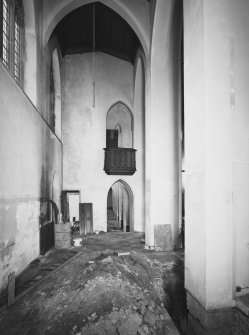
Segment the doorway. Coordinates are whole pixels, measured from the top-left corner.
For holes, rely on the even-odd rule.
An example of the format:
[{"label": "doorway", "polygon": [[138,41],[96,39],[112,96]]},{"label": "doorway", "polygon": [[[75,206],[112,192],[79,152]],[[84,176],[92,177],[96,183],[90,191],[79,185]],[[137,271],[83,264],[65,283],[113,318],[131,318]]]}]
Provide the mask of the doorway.
[{"label": "doorway", "polygon": [[85,234],[83,235],[89,234],[93,234],[93,204],[91,203],[81,203],[79,204],[80,220],[80,235]]},{"label": "doorway", "polygon": [[121,180],[116,181],[111,187],[108,192],[107,199],[107,231],[117,231],[130,232],[134,231],[133,214],[133,195],[131,189],[128,184]]},{"label": "doorway", "polygon": [[62,210],[63,220],[66,222],[71,222],[72,226],[79,222],[79,210],[80,196],[80,192],[77,190],[64,190],[66,191],[62,191]]}]

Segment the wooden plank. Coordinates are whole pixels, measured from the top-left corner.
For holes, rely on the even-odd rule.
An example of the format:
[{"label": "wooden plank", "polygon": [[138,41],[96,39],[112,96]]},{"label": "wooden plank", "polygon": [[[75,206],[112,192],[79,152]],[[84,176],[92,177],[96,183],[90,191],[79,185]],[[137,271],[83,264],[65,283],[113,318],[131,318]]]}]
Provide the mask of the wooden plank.
[{"label": "wooden plank", "polygon": [[114,252],[114,255],[119,256],[117,257],[124,256],[130,255],[130,252],[126,251],[128,252],[124,251],[119,251],[117,252],[118,251]]},{"label": "wooden plank", "polygon": [[80,203],[79,206],[80,225],[80,235],[84,234],[88,234],[88,233],[92,234],[93,232],[93,214],[92,203]]}]

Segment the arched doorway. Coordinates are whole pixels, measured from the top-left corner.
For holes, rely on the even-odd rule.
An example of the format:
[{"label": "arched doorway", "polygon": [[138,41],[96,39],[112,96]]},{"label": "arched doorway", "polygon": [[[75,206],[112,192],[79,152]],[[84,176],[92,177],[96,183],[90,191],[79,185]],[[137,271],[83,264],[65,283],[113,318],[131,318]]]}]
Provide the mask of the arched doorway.
[{"label": "arched doorway", "polygon": [[133,195],[131,190],[128,184],[121,180],[116,181],[110,188],[108,192],[107,199],[107,231],[117,231],[130,232],[134,231],[133,214]]}]

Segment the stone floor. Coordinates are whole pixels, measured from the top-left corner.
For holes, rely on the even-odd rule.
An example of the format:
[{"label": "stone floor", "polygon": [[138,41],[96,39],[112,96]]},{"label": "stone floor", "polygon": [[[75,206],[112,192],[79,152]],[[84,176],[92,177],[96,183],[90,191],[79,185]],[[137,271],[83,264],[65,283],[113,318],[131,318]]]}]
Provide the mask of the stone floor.
[{"label": "stone floor", "polygon": [[[23,335],[84,334],[115,334],[119,335],[140,334],[179,334],[165,307],[174,315],[178,315],[175,320],[178,325],[185,322],[184,318],[185,308],[183,281],[183,255],[182,251],[174,252],[153,252],[144,249],[143,234],[114,232],[110,233],[83,237],[82,246],[73,247],[68,250],[55,250],[33,262],[30,266],[17,281],[17,302],[6,310],[3,305],[0,315],[0,335]],[[177,300],[172,296],[177,292]],[[176,305],[171,302],[177,301]]]},{"label": "stone floor", "polygon": [[[15,288],[15,292],[16,300],[20,299],[24,295],[47,279],[58,269],[63,266],[73,257],[79,253],[79,249],[75,248],[69,249],[62,249],[58,250],[54,249],[43,256],[41,256],[32,262],[31,262],[29,266],[21,275],[16,278]],[[7,305],[7,289],[0,298],[0,313],[6,309]]]}]

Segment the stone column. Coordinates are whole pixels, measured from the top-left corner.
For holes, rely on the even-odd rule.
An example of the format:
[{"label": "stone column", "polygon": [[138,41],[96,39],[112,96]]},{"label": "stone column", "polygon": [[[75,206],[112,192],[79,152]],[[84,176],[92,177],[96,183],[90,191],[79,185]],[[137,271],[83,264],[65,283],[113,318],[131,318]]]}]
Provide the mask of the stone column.
[{"label": "stone column", "polygon": [[131,227],[137,231],[144,231],[145,227],[145,70],[143,58],[143,52],[141,51],[137,54],[137,59],[135,67],[134,88],[134,113],[133,111],[134,119],[134,143],[133,148],[137,149],[136,154],[136,168],[137,170],[133,177],[134,181],[133,193],[135,191],[134,197],[136,200],[136,207],[134,213],[134,219],[135,227]]},{"label": "stone column", "polygon": [[148,162],[150,176],[147,175],[147,188],[149,188],[150,223],[151,235],[154,236],[154,240],[146,238],[146,243],[155,243],[149,247],[155,247],[156,250],[172,250],[176,245],[176,241],[178,237],[179,223],[179,200],[178,193],[179,171],[179,131],[178,127],[179,107],[179,93],[180,49],[181,15],[181,2],[172,0],[158,0],[156,5],[151,50],[151,83],[150,119],[145,122],[150,124],[150,129],[146,126],[147,134],[147,143],[149,140],[149,154],[146,147],[146,151],[150,156],[149,165]]},{"label": "stone column", "polygon": [[[184,81],[185,119],[186,187],[186,229],[185,286],[188,293],[189,322],[198,334],[222,334],[223,328],[231,322],[231,309],[234,305],[235,287],[239,271],[248,264],[248,251],[245,247],[239,250],[234,238],[236,224],[236,236],[244,231],[243,244],[248,245],[249,235],[245,236],[245,231],[249,229],[249,214],[248,210],[249,196],[249,188],[242,190],[240,181],[236,181],[236,174],[245,173],[240,176],[248,186],[249,176],[249,156],[248,149],[249,123],[248,109],[249,99],[245,89],[249,84],[248,61],[249,49],[247,40],[249,5],[247,0],[232,1],[206,0],[184,0]],[[248,271],[243,272],[240,283],[248,285]],[[241,165],[242,160],[248,167],[247,172]],[[238,94],[235,89],[238,84],[238,90]]]}]

